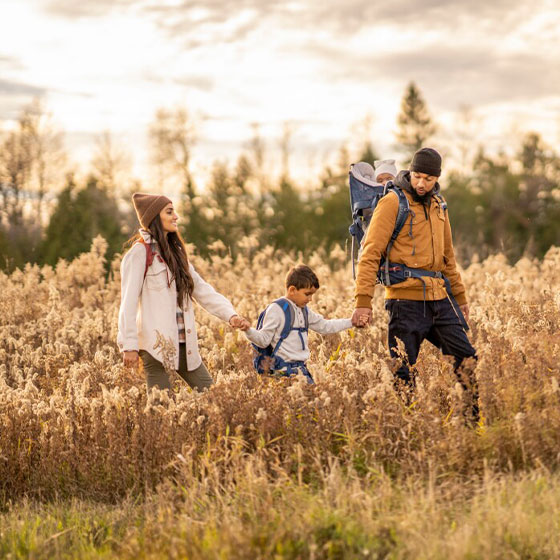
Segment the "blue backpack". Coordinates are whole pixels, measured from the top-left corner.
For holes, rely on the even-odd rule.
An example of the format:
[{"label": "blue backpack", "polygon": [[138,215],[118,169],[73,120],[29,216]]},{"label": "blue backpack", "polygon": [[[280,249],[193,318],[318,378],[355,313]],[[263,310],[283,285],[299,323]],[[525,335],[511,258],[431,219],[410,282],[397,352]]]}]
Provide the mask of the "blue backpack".
[{"label": "blue backpack", "polygon": [[[257,372],[261,374],[266,373],[270,370],[279,370],[288,364],[278,356],[277,353],[281,345],[293,329],[298,331],[302,342],[302,349],[306,347],[303,338],[302,333],[308,331],[309,322],[307,306],[303,308],[304,317],[305,323],[305,327],[294,327],[295,315],[293,308],[287,299],[283,298],[279,298],[270,305],[276,304],[280,306],[284,314],[284,324],[279,338],[274,347],[270,344],[265,349],[253,344],[252,345],[255,351],[255,356],[253,360],[253,364]],[[256,329],[258,330],[262,328],[266,309],[259,314]],[[271,365],[268,367],[262,362],[265,361],[271,361]]]}]

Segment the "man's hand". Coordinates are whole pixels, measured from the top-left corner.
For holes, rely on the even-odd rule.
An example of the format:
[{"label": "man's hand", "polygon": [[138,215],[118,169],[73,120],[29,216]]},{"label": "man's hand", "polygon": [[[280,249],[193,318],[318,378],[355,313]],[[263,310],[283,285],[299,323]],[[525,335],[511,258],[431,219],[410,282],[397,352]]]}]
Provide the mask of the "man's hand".
[{"label": "man's hand", "polygon": [[468,324],[469,318],[469,305],[467,304],[463,304],[465,305],[461,305],[460,308]]},{"label": "man's hand", "polygon": [[360,328],[364,327],[372,322],[372,310],[369,308],[356,308],[353,313],[352,318],[352,322],[353,326]]},{"label": "man's hand", "polygon": [[123,354],[123,363],[125,367],[133,368],[137,368],[138,367],[139,355],[138,351],[124,351]]},{"label": "man's hand", "polygon": [[237,328],[243,331],[245,331],[249,329],[251,325],[249,321],[245,318],[237,315],[233,315],[229,320],[229,325],[233,328]]}]

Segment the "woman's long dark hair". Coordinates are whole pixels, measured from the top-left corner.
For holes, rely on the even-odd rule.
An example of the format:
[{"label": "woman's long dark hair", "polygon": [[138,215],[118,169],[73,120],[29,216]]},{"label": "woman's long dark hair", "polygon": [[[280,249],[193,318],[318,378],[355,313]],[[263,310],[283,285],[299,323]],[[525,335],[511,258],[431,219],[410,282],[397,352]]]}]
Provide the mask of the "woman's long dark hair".
[{"label": "woman's long dark hair", "polygon": [[[152,236],[153,240],[157,242],[161,255],[171,272],[172,278],[176,280],[177,302],[182,307],[185,296],[191,297],[194,289],[194,282],[189,272],[189,266],[187,254],[184,242],[179,232],[170,232],[166,234],[163,229],[160,217],[158,214],[149,225],[148,230]],[[141,233],[137,233],[125,243],[125,247],[130,247],[137,241],[142,239]]]}]

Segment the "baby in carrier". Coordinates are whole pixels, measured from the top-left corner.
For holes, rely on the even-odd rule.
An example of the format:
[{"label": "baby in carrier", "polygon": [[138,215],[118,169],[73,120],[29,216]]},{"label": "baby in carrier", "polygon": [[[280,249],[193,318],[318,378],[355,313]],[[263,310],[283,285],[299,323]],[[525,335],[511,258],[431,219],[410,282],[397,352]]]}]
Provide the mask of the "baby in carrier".
[{"label": "baby in carrier", "polygon": [[[384,186],[391,180],[395,179],[397,172],[394,159],[388,159],[384,160],[376,160],[374,163],[373,180],[376,184]],[[367,229],[373,210],[371,209],[365,209],[363,215],[366,223],[364,229],[364,236],[360,244],[360,254],[363,247],[363,243]]]}]

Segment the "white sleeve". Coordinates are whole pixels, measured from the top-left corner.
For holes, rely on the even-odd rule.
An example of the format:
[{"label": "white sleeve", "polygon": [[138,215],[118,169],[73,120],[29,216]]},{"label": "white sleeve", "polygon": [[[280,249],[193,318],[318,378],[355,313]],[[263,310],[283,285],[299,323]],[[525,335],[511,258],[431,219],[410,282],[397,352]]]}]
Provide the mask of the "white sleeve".
[{"label": "white sleeve", "polygon": [[272,341],[276,332],[283,325],[284,317],[284,313],[279,305],[275,304],[270,304],[265,311],[265,315],[263,319],[263,326],[259,329],[251,328],[245,331],[245,335],[249,341],[261,348],[266,348]]},{"label": "white sleeve", "polygon": [[121,351],[130,351],[139,349],[136,319],[138,304],[144,280],[144,274],[146,262],[146,252],[143,246],[138,245],[132,247],[124,257],[121,263],[121,301],[119,310],[117,343]]},{"label": "white sleeve", "polygon": [[308,308],[309,329],[323,335],[326,334],[333,334],[352,327],[352,319],[333,319],[327,320],[321,315]]},{"label": "white sleeve", "polygon": [[237,314],[232,304],[226,297],[219,293],[198,274],[190,262],[189,264],[189,271],[194,283],[194,287],[192,295],[193,299],[207,311],[221,320],[228,322],[231,317]]}]

